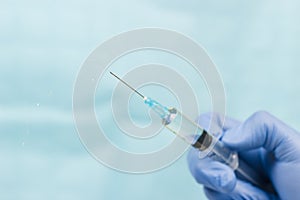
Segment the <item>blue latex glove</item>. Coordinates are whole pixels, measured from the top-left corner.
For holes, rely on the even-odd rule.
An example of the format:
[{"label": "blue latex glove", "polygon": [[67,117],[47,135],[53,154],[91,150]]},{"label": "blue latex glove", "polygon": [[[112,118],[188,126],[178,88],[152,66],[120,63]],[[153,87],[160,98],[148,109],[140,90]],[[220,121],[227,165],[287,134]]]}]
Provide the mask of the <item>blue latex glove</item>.
[{"label": "blue latex glove", "polygon": [[[268,199],[300,199],[300,137],[299,133],[268,113],[260,111],[254,114],[242,123],[226,117],[224,126],[220,125],[220,120],[216,120],[213,124],[222,127],[222,136],[220,140],[228,147],[239,152],[239,157],[245,161],[262,175],[267,184],[272,182],[277,194],[271,194],[262,190],[247,182],[238,179],[232,169],[226,165],[219,162],[215,161],[208,157],[201,159],[198,158],[199,152],[195,149],[191,149],[188,155],[188,162],[190,170],[197,182],[204,185],[204,189],[206,196],[210,199]],[[206,114],[199,117],[198,122],[201,126],[208,130],[211,114]]]}]

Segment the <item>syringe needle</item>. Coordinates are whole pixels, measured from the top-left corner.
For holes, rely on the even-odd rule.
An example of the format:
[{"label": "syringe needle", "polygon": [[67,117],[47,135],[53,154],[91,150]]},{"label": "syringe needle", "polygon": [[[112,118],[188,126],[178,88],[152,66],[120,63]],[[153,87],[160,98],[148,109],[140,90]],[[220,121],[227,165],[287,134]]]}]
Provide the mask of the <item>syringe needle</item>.
[{"label": "syringe needle", "polygon": [[128,87],[140,96],[144,99],[146,97],[143,95],[131,86],[126,82],[119,77],[117,75],[110,71],[110,74],[117,78],[119,80]]}]

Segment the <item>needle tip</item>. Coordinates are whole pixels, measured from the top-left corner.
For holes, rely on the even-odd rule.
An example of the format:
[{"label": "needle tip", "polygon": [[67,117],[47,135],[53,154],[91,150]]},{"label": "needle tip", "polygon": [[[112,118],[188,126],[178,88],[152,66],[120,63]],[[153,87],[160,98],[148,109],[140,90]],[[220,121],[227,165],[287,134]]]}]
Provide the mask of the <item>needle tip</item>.
[{"label": "needle tip", "polygon": [[132,90],[136,93],[143,98],[144,98],[144,95],[143,95],[134,88],[131,86],[126,82],[120,78],[112,72],[110,70],[110,74],[112,75],[123,83]]},{"label": "needle tip", "polygon": [[117,78],[117,79],[121,80],[117,75],[110,71],[110,74]]}]

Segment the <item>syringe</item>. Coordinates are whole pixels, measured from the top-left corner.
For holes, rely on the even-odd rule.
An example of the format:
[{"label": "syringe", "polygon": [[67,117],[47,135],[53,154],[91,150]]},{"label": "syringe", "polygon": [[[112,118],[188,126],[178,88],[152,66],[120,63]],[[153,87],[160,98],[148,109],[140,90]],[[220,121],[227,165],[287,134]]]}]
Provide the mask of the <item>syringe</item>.
[{"label": "syringe", "polygon": [[231,167],[235,171],[237,176],[241,179],[245,180],[262,189],[272,193],[276,193],[272,185],[268,184],[264,184],[265,182],[260,174],[252,168],[244,161],[238,157],[238,153],[229,149],[223,145],[223,143],[216,138],[213,134],[211,134],[201,127],[196,123],[188,118],[175,108],[168,108],[162,105],[156,101],[150,98],[143,95],[134,88],[127,83],[116,75],[110,71],[111,74],[127,86],[142,98],[143,98],[145,104],[149,106],[162,120],[162,124],[173,133],[180,137],[186,142],[203,153],[221,162],[226,164]]}]

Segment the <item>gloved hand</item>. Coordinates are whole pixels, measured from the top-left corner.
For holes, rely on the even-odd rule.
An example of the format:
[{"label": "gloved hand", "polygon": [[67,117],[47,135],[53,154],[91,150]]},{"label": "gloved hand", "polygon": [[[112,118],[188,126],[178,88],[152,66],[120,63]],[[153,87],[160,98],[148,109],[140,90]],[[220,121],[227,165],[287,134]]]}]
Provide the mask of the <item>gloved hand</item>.
[{"label": "gloved hand", "polygon": [[[282,122],[273,116],[266,112],[261,111],[254,114],[242,123],[229,118],[225,118],[225,123],[223,128],[220,120],[216,120],[215,125],[222,127],[222,135],[220,139],[227,147],[238,152],[240,157],[257,171],[262,174],[264,180],[266,180],[266,184],[271,182],[276,190],[277,194],[271,194],[258,188],[250,183],[237,178],[233,170],[226,165],[207,157],[202,159],[199,158],[199,151],[193,148],[188,155],[188,162],[190,171],[198,183],[203,184],[206,196],[210,199],[257,199],[261,200],[268,199],[282,199],[286,200],[293,199],[300,199],[300,137],[299,133]],[[211,114],[205,114],[198,117],[198,123],[208,131]]]}]

